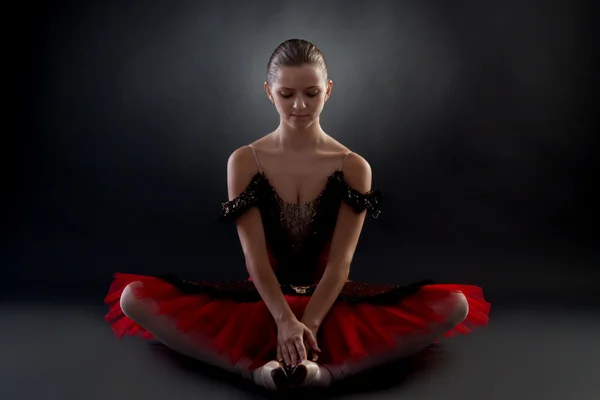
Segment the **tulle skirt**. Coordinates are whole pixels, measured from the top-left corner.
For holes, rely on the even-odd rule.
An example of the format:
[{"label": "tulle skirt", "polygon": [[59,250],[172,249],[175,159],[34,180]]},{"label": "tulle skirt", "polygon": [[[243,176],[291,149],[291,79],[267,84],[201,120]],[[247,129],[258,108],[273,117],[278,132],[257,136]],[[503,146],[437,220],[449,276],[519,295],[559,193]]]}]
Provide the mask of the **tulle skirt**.
[{"label": "tulle skirt", "polygon": [[[143,285],[135,285],[134,295],[137,299],[153,299],[157,315],[168,315],[176,324],[177,329],[194,340],[197,345],[219,355],[225,362],[252,370],[276,358],[277,327],[268,309],[250,281],[215,283],[179,280],[175,277],[160,277],[120,273],[116,273],[105,300],[110,309],[105,317],[117,337],[138,336],[144,339],[155,339],[152,334],[123,313],[120,304],[121,295],[126,286],[139,280]],[[319,363],[330,365],[348,364],[394,351],[403,335],[427,335],[433,323],[441,321],[442,317],[428,304],[447,297],[450,292],[462,292],[468,301],[469,309],[465,320],[443,334],[444,337],[470,333],[473,328],[487,325],[490,305],[484,298],[481,288],[473,285],[453,284],[434,284],[427,281],[404,286],[380,285],[348,281],[318,330],[317,341],[320,348]],[[311,287],[297,287],[282,285],[284,296],[294,314],[300,319],[305,308],[310,299]]]}]

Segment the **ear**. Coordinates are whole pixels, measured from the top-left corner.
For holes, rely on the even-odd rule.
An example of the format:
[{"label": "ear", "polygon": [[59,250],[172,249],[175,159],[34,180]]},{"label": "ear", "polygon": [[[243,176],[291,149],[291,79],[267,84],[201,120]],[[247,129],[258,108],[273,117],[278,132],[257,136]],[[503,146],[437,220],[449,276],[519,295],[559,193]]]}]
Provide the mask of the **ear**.
[{"label": "ear", "polygon": [[325,96],[325,100],[326,102],[331,95],[332,88],[333,82],[334,81],[330,80],[329,81],[327,85]]},{"label": "ear", "polygon": [[274,103],[274,100],[269,87],[268,82],[265,81],[264,83],[264,87],[267,94],[267,95],[272,103]]}]

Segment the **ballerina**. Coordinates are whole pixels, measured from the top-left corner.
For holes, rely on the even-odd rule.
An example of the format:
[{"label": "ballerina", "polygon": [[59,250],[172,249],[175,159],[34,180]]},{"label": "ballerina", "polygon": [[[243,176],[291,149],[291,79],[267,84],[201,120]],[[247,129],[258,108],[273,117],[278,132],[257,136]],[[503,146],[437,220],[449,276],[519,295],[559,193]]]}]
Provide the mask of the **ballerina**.
[{"label": "ballerina", "polygon": [[291,39],[278,46],[268,62],[265,92],[281,117],[277,129],[252,143],[238,148],[229,157],[227,171],[229,200],[222,204],[221,221],[235,221],[249,275],[248,281],[212,282],[185,280],[173,275],[151,276],[117,273],[105,299],[110,308],[106,318],[116,336],[135,335],[148,339],[157,339],[175,351],[242,375],[271,390],[293,387],[324,387],[375,366],[416,353],[442,337],[469,333],[473,327],[487,325],[490,305],[484,298],[482,289],[474,285],[442,284],[424,281],[407,285],[362,283],[349,280],[350,266],[367,213],[377,217],[381,211],[382,193],[371,188],[372,178],[371,167],[366,160],[324,132],[320,124],[320,115],[332,92],[324,56],[316,46],[304,40]]}]

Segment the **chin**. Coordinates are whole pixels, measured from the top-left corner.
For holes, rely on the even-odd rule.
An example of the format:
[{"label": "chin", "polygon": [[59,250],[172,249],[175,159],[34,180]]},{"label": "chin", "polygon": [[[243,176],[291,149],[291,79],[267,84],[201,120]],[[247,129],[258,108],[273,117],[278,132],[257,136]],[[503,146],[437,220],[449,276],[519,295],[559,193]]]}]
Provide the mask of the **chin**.
[{"label": "chin", "polygon": [[315,119],[311,116],[299,118],[296,118],[292,116],[288,119],[288,124],[292,126],[299,127],[305,127],[309,126],[314,123]]},{"label": "chin", "polygon": [[313,121],[310,121],[310,122],[299,124],[301,123],[292,123],[289,125],[293,128],[298,129],[305,129],[309,127],[313,124]]}]

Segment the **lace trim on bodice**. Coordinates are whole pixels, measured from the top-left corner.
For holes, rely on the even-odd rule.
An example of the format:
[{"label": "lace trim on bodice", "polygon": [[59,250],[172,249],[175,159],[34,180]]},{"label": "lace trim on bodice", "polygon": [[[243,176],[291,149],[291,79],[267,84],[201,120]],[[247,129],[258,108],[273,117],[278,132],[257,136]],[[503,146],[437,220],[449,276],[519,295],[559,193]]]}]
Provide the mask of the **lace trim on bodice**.
[{"label": "lace trim on bodice", "polygon": [[[260,202],[260,198],[266,196],[274,197],[278,202],[283,203],[262,172],[258,172],[252,179],[244,191],[237,197],[222,204],[220,217],[219,219],[223,222],[231,221],[236,219],[251,207],[258,206]],[[371,190],[367,193],[363,193],[349,186],[343,178],[343,171],[338,170],[328,177],[328,183],[321,193],[318,198],[313,201],[313,206],[319,203],[320,199],[333,184],[337,183],[342,190],[342,200],[352,207],[355,212],[359,213],[366,209],[370,211],[373,217],[377,218],[381,212],[381,206],[382,196],[380,190]]]}]

